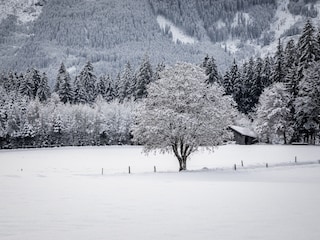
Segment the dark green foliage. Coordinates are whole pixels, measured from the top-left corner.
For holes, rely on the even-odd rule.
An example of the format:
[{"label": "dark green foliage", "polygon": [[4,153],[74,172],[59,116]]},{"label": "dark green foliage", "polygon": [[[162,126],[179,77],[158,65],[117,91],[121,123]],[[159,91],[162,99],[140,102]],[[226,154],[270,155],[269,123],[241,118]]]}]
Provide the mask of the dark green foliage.
[{"label": "dark green foliage", "polygon": [[146,54],[140,66],[136,75],[136,81],[134,97],[135,99],[139,99],[143,98],[147,96],[147,86],[153,79],[153,73],[152,68],[150,63],[149,58]]}]

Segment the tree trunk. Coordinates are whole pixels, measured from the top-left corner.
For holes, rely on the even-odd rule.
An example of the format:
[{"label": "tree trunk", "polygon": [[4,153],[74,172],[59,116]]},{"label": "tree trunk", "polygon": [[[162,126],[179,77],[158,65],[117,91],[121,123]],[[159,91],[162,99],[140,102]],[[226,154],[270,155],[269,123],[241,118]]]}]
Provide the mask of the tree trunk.
[{"label": "tree trunk", "polygon": [[192,151],[192,147],[191,147],[184,143],[182,139],[178,140],[177,139],[173,145],[172,144],[173,151],[179,162],[179,172],[182,171],[187,170],[187,164],[186,164],[188,156],[190,155]]},{"label": "tree trunk", "polygon": [[284,143],[286,146],[287,142],[286,131],[283,132]]}]

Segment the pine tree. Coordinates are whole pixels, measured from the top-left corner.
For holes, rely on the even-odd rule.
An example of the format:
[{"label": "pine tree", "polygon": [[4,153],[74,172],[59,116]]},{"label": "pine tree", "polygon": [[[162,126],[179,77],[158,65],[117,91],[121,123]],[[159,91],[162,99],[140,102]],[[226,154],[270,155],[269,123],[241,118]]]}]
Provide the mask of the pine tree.
[{"label": "pine tree", "polygon": [[109,75],[106,78],[106,84],[107,88],[106,89],[105,100],[108,102],[113,101],[116,97],[115,87],[114,80],[113,81]]},{"label": "pine tree", "polygon": [[160,78],[160,74],[164,69],[165,71],[165,64],[162,62],[158,64],[155,70],[154,77],[154,81],[159,80]]},{"label": "pine tree", "polygon": [[294,103],[295,107],[295,117],[297,125],[297,129],[299,130],[300,134],[304,135],[305,139],[308,143],[315,144],[316,135],[319,131],[319,127],[320,121],[319,117],[320,115],[320,63],[315,63],[312,65],[310,65],[308,69],[307,69],[303,78],[299,83],[298,87],[299,91]]},{"label": "pine tree", "polygon": [[284,58],[285,72],[288,73],[288,71],[292,68],[293,68],[296,63],[297,56],[296,52],[296,48],[295,43],[293,39],[292,39],[287,43],[284,54]]},{"label": "pine tree", "polygon": [[57,74],[56,82],[54,88],[54,92],[58,93],[59,95],[60,87],[60,86],[64,80],[66,76],[67,71],[65,67],[64,63],[61,63],[60,67],[58,71],[58,76]]},{"label": "pine tree", "polygon": [[301,36],[299,39],[297,46],[298,58],[298,63],[300,75],[303,70],[303,69],[307,69],[317,58],[317,43],[314,36],[315,32],[315,30],[310,20],[308,20],[305,25]]},{"label": "pine tree", "polygon": [[58,95],[62,103],[72,103],[74,100],[74,90],[72,84],[72,82],[70,76],[63,63],[62,63],[60,67],[56,82],[55,87],[55,91]]},{"label": "pine tree", "polygon": [[270,57],[266,57],[264,60],[263,69],[262,68],[261,79],[261,84],[263,89],[271,85],[272,81],[272,65]]},{"label": "pine tree", "polygon": [[221,78],[218,72],[217,67],[215,61],[216,60],[212,57],[207,61],[205,69],[205,73],[207,77],[206,82],[208,84],[213,84],[214,82],[220,84],[221,84]]},{"label": "pine tree", "polygon": [[252,103],[253,107],[258,103],[259,99],[260,96],[263,90],[262,79],[263,61],[261,58],[257,58],[256,62],[254,64],[254,69],[252,85],[251,91]]},{"label": "pine tree", "polygon": [[118,93],[119,101],[122,102],[126,99],[130,99],[133,94],[135,87],[132,83],[134,81],[133,78],[133,74],[131,66],[129,62],[128,61],[125,65],[123,72],[120,78],[119,86],[118,87],[119,91]]},{"label": "pine tree", "polygon": [[31,71],[32,70],[27,70],[26,74],[25,75],[21,80],[19,88],[19,93],[30,98],[33,98],[33,93],[35,88],[33,79],[33,75]]},{"label": "pine tree", "polygon": [[43,73],[37,91],[36,95],[38,99],[42,102],[48,101],[47,100],[50,96],[50,90],[48,84],[48,79],[45,73]]},{"label": "pine tree", "polygon": [[207,67],[207,66],[209,59],[209,55],[207,54],[204,58],[202,63],[201,66],[202,68],[206,69]]},{"label": "pine tree", "polygon": [[255,99],[253,95],[252,96],[252,92],[254,85],[254,61],[251,57],[248,63],[244,65],[244,69],[242,77],[242,82],[241,97],[239,102],[238,103],[239,111],[243,112],[243,113],[247,114],[252,111],[255,104]]},{"label": "pine tree", "polygon": [[285,71],[284,54],[283,47],[281,42],[279,38],[277,49],[275,56],[275,60],[273,73],[272,78],[272,82],[283,82],[286,74]]},{"label": "pine tree", "polygon": [[94,103],[96,96],[96,88],[95,90],[96,84],[96,77],[93,72],[93,67],[91,63],[92,62],[87,62],[87,63],[84,67],[79,76],[79,81],[83,86],[87,96],[86,97],[87,103],[91,103],[90,104]]},{"label": "pine tree", "polygon": [[107,84],[108,84],[106,80],[106,76],[100,76],[96,84],[96,87],[97,95],[99,95],[103,97],[103,99],[105,99],[107,90]]},{"label": "pine tree", "polygon": [[87,95],[86,91],[83,84],[80,80],[80,77],[78,76],[77,75],[74,81],[74,101],[75,103],[79,103],[84,104],[88,102]]},{"label": "pine tree", "polygon": [[152,81],[153,77],[153,73],[152,68],[150,63],[149,58],[146,54],[140,66],[136,75],[136,80],[135,95],[134,93],[135,99],[139,99],[144,98],[147,96],[147,88],[148,84]]},{"label": "pine tree", "polygon": [[226,71],[224,76],[223,77],[223,81],[222,79],[223,86],[225,90],[226,95],[232,95],[233,91],[233,84],[231,84],[231,79],[230,72],[228,71]]}]

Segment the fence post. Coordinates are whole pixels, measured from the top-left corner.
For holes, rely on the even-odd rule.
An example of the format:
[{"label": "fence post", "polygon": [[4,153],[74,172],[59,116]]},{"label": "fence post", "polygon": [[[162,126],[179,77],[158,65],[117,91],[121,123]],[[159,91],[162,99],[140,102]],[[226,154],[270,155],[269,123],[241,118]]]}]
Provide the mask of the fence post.
[{"label": "fence post", "polygon": [[234,164],[234,169],[236,172],[237,169],[236,164]]},{"label": "fence post", "polygon": [[128,173],[131,174],[131,169],[129,165],[128,169]]},{"label": "fence post", "polygon": [[244,166],[243,163],[242,159],[241,162],[242,168]]},{"label": "fence post", "polygon": [[297,163],[297,156],[295,156],[295,163]]},{"label": "fence post", "polygon": [[104,175],[104,169],[102,167],[102,170],[101,174]]},{"label": "fence post", "polygon": [[268,163],[266,163],[266,168],[268,168]]},{"label": "fence post", "polygon": [[156,174],[156,166],[154,166],[154,171]]}]

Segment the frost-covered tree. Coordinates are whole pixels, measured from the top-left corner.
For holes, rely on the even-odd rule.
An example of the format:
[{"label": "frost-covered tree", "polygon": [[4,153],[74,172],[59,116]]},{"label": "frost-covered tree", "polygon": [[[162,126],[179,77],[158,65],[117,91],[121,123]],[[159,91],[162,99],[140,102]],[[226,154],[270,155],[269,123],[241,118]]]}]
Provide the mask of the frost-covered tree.
[{"label": "frost-covered tree", "polygon": [[77,75],[74,81],[74,102],[77,103],[83,103],[81,104],[87,103],[87,94],[85,88],[83,84],[80,80],[80,77],[78,76]]},{"label": "frost-covered tree", "polygon": [[62,63],[59,70],[55,86],[55,91],[58,95],[60,98],[61,102],[65,103],[70,102],[68,103],[72,103],[74,99],[74,90],[72,84],[72,82],[70,76],[63,63]]},{"label": "frost-covered tree", "polygon": [[146,151],[159,150],[162,152],[173,152],[179,162],[179,171],[186,170],[187,166],[187,160],[191,153],[197,151],[200,146],[204,146],[210,149],[222,143],[227,133],[227,126],[231,124],[234,112],[234,103],[230,96],[225,95],[223,88],[214,83],[213,85],[209,86],[204,81],[206,77],[202,69],[191,64],[183,63],[179,63],[170,68],[165,70],[160,74],[161,78],[157,81],[150,84],[148,88],[148,97],[142,101],[141,107],[137,113],[136,124],[133,130],[134,139],[139,143],[144,144]]},{"label": "frost-covered tree", "polygon": [[284,55],[283,46],[280,40],[279,38],[279,40],[276,53],[275,54],[275,60],[273,72],[272,77],[272,82],[283,82],[286,74],[285,72],[285,68]]},{"label": "frost-covered tree", "polygon": [[118,94],[119,101],[122,102],[126,99],[130,99],[134,93],[135,89],[134,80],[133,72],[131,66],[129,62],[127,62],[122,73],[120,77],[120,80],[118,86],[119,91]]},{"label": "frost-covered tree", "polygon": [[92,104],[95,100],[96,96],[96,88],[95,90],[96,84],[96,77],[93,71],[93,67],[90,61],[84,66],[84,67],[78,77],[79,84],[84,88],[85,94],[86,103]]},{"label": "frost-covered tree", "polygon": [[317,53],[318,46],[316,45],[318,44],[315,38],[314,33],[315,35],[315,30],[310,20],[308,20],[305,25],[301,36],[298,41],[297,45],[298,59],[299,72],[303,71],[303,69],[306,69],[318,58]]},{"label": "frost-covered tree", "polygon": [[272,62],[270,57],[266,57],[264,60],[263,69],[262,68],[261,79],[262,77],[261,82],[263,89],[271,85],[272,81]]},{"label": "frost-covered tree", "polygon": [[148,55],[145,55],[145,56],[140,66],[136,75],[136,79],[135,94],[134,93],[135,99],[139,99],[143,98],[147,96],[147,85],[152,81],[153,77],[153,73],[152,68]]},{"label": "frost-covered tree", "polygon": [[286,90],[284,83],[275,83],[270,86],[264,90],[260,97],[258,105],[256,109],[256,118],[255,120],[256,130],[260,136],[261,139],[267,142],[277,142],[279,138],[282,139],[285,144],[290,142],[293,132],[293,125],[291,121],[289,104],[290,100],[290,94]]},{"label": "frost-covered tree", "polygon": [[315,145],[316,134],[319,132],[320,116],[320,63],[314,63],[314,65],[310,66],[306,71],[304,78],[300,81],[298,94],[294,102],[295,106],[295,116],[297,128],[301,135],[304,135],[305,141]]},{"label": "frost-covered tree", "polygon": [[219,83],[220,85],[221,81],[221,78],[218,72],[217,67],[215,61],[215,60],[212,56],[211,59],[210,57],[206,63],[205,69],[205,73],[207,77],[206,82],[208,84]]},{"label": "frost-covered tree", "polygon": [[284,54],[284,59],[285,71],[286,73],[296,65],[296,60],[297,56],[295,43],[293,39],[292,39],[287,43]]},{"label": "frost-covered tree", "polygon": [[43,73],[41,78],[40,80],[39,87],[38,87],[36,95],[38,99],[42,102],[47,101],[47,100],[50,96],[50,90],[48,84],[48,79],[45,73]]}]

